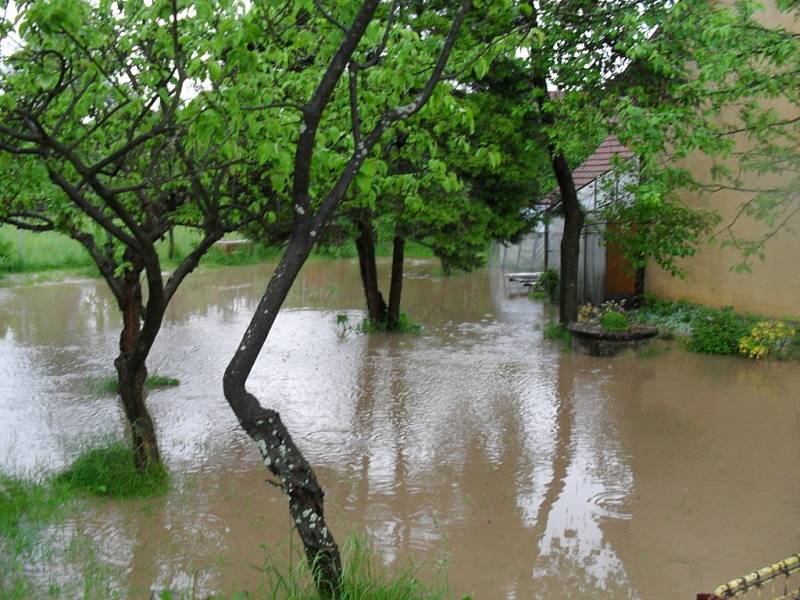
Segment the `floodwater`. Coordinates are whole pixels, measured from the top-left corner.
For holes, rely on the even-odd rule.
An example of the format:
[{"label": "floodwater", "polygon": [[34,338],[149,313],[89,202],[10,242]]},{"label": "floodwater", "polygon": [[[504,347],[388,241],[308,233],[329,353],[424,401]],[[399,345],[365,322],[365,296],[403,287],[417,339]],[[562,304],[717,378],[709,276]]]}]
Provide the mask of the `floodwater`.
[{"label": "floodwater", "polygon": [[[362,302],[356,261],[314,261],[303,269],[248,384],[265,405],[278,408],[327,491],[328,523],[341,541],[351,531],[365,531],[387,565],[400,569],[412,559],[429,582],[441,581],[443,561],[452,596],[480,599],[585,598],[688,599],[742,573],[786,557],[800,548],[800,370],[796,363],[754,363],[742,359],[694,355],[661,341],[645,354],[608,359],[574,355],[543,339],[541,329],[552,309],[513,293],[496,270],[441,279],[431,263],[412,263],[404,287],[406,311],[425,326],[421,336],[343,335],[336,314],[346,313],[352,326],[360,320]],[[93,541],[94,560],[109,568],[110,588],[129,598],[147,598],[151,590],[180,589],[198,597],[255,588],[263,578],[257,567],[288,554],[291,526],[284,496],[270,485],[255,447],[240,430],[221,393],[221,375],[247,323],[271,268],[266,265],[205,271],[191,276],[174,300],[150,362],[150,370],[180,378],[180,387],[152,392],[148,401],[159,429],[162,451],[177,484],[166,498],[144,501],[98,501],[68,520],[67,527]],[[100,280],[0,288],[0,469],[20,473],[62,468],[88,438],[124,430],[121,411],[113,397],[97,395],[95,381],[111,374],[120,320]],[[43,562],[38,568],[50,581],[81,577],[81,564]]]}]

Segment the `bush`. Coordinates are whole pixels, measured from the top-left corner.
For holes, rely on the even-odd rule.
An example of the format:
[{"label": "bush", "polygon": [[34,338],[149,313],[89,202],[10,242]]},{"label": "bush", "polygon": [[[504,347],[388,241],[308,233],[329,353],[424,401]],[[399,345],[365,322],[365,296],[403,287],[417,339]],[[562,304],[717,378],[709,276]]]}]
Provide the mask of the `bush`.
[{"label": "bush", "polygon": [[600,325],[603,330],[611,332],[624,331],[628,329],[630,325],[629,321],[626,315],[618,311],[608,311],[601,316],[600,321]]},{"label": "bush", "polygon": [[739,340],[748,335],[753,324],[751,318],[738,315],[729,308],[717,311],[709,311],[696,317],[691,323],[691,336],[687,346],[689,350],[700,353],[726,355],[734,355],[739,353]]},{"label": "bush", "polygon": [[528,295],[532,299],[546,299],[552,302],[558,301],[560,279],[558,271],[548,267],[538,278],[531,287]]},{"label": "bush", "polygon": [[792,349],[797,337],[795,328],[783,321],[759,321],[752,329],[748,335],[742,337],[737,344],[740,353],[752,359],[773,358],[788,358],[792,352]]}]

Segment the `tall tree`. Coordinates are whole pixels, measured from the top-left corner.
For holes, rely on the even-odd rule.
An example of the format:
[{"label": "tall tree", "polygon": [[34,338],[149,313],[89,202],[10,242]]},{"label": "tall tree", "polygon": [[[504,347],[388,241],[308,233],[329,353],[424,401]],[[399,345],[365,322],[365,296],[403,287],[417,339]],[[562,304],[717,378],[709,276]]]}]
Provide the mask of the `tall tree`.
[{"label": "tall tree", "polygon": [[[513,64],[496,61],[494,69],[479,74],[459,73],[459,88],[444,86],[440,89],[448,94],[439,102],[431,103],[410,123],[397,128],[395,138],[383,146],[383,170],[375,173],[366,191],[357,186],[342,208],[343,217],[336,220],[341,229],[354,231],[369,320],[374,324],[391,332],[399,324],[405,244],[408,240],[428,246],[441,261],[444,272],[475,269],[484,263],[486,247],[495,239],[510,240],[519,236],[532,225],[521,217],[540,189],[545,164],[536,142],[526,134],[527,119],[532,111],[523,101],[527,90],[520,84]],[[387,236],[392,241],[392,258],[388,305],[384,300],[377,277],[375,245],[379,235]]]},{"label": "tall tree", "polygon": [[[721,158],[733,156],[733,145],[719,116],[726,110],[734,112],[741,121],[752,124],[767,137],[769,122],[786,128],[795,124],[790,119],[777,122],[761,102],[776,97],[796,73],[797,39],[792,35],[768,33],[754,18],[755,3],[744,1],[730,7],[701,0],[676,2],[573,1],[554,3],[523,2],[507,16],[510,34],[504,56],[517,61],[526,69],[531,101],[537,104],[540,114],[531,132],[548,149],[560,196],[559,207],[565,221],[561,249],[561,280],[560,319],[565,323],[576,319],[579,241],[587,215],[579,201],[571,171],[609,133],[614,133],[637,154],[636,178],[625,186],[624,201],[591,218],[601,224],[608,219],[618,227],[605,229],[609,239],[629,239],[623,246],[639,266],[650,256],[669,268],[675,268],[674,257],[693,253],[714,222],[713,215],[682,205],[675,192],[682,187],[700,185],[677,160],[695,153]],[[786,151],[787,143],[770,145],[773,153]],[[632,166],[618,165],[620,174]],[[757,199],[748,208],[757,212]],[[793,133],[783,137],[791,143]]]}]

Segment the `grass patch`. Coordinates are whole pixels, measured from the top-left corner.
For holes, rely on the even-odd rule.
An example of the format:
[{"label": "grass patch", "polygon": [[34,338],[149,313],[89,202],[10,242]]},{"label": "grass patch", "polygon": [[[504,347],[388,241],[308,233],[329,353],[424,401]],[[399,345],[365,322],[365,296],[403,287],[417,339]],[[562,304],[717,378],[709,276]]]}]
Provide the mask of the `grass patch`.
[{"label": "grass patch", "polygon": [[558,342],[561,344],[563,349],[568,350],[570,349],[570,333],[565,325],[557,321],[550,321],[545,326],[543,332],[545,339]]},{"label": "grass patch", "polygon": [[[168,387],[172,387],[180,385],[180,381],[178,379],[155,373],[146,378],[144,386],[146,390],[151,390]],[[97,394],[117,394],[119,389],[118,379],[114,376],[100,380],[97,384],[96,388]]]},{"label": "grass patch", "polygon": [[63,515],[63,508],[71,498],[71,493],[60,486],[55,486],[49,481],[29,481],[0,474],[0,598],[18,600],[38,597],[42,597],[41,591],[36,589],[28,579],[26,569],[42,559],[41,544],[48,546],[53,539],[51,535],[45,536],[41,535],[45,527]]},{"label": "grass patch", "polygon": [[[60,521],[77,507],[73,505],[80,499],[76,491],[49,478],[39,481],[31,481],[0,475],[0,573],[0,598],[11,600],[27,600],[31,598],[117,598],[111,587],[111,566],[97,560],[92,538],[61,530]],[[48,576],[47,571],[42,572],[43,565],[58,565],[64,563],[75,565],[80,575],[71,582],[56,582]],[[37,566],[31,574],[32,565]]]},{"label": "grass patch", "polygon": [[[88,267],[95,267],[91,257],[79,243],[61,234],[50,232],[36,233],[19,230],[9,226],[0,227],[0,272],[9,273],[17,273],[37,271],[84,269]],[[95,274],[98,269],[94,268]]]},{"label": "grass patch", "polygon": [[400,334],[420,334],[422,330],[422,326],[414,322],[407,313],[401,313],[396,327],[392,329],[387,329],[387,322],[383,321],[376,322],[368,318],[363,319],[355,328],[356,333],[367,334],[379,333]]},{"label": "grass patch", "polygon": [[351,324],[349,317],[346,313],[338,313],[336,317],[337,334],[341,337],[345,337],[351,333],[362,334],[373,334],[377,333],[396,334],[420,334],[423,328],[421,324],[414,323],[406,313],[401,313],[397,327],[391,330],[387,329],[387,322],[376,322],[368,318],[364,318],[356,325]]},{"label": "grass patch", "polygon": [[[431,588],[421,583],[415,575],[419,570],[411,565],[397,573],[389,574],[362,535],[351,535],[342,547],[343,573],[340,600],[443,600],[448,597],[446,591],[442,586]],[[268,556],[260,570],[263,576],[263,582],[255,594],[235,595],[234,598],[251,597],[275,600],[323,600],[314,587],[310,573],[305,560],[298,559],[296,566],[287,570],[274,565]],[[162,594],[161,599],[176,598],[181,596]]]},{"label": "grass patch", "polygon": [[71,465],[54,479],[55,483],[69,490],[86,492],[95,495],[124,499],[153,497],[165,494],[169,487],[169,475],[164,465],[156,465],[144,472],[139,472],[135,467],[133,451],[123,442],[115,441],[105,446],[92,448],[83,451]]}]

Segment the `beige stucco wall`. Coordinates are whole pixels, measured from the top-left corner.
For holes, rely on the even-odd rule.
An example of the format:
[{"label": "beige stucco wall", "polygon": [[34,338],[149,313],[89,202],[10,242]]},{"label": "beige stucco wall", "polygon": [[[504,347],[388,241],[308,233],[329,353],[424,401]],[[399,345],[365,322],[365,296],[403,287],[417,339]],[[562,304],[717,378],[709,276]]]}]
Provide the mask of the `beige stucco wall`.
[{"label": "beige stucco wall", "polygon": [[[701,194],[685,192],[681,198],[689,205],[717,210],[722,219],[715,242],[702,247],[698,254],[678,262],[687,274],[683,279],[673,277],[653,264],[647,266],[646,291],[662,298],[682,299],[713,306],[732,306],[737,310],[754,312],[772,316],[800,315],[800,212],[791,218],[777,235],[766,243],[764,261],[756,258],[751,261],[751,272],[737,273],[731,268],[742,261],[742,254],[733,249],[721,246],[727,234],[721,230],[732,223],[741,206],[753,194],[724,190],[713,193]],[[748,218],[738,218],[733,229],[736,236],[747,239],[758,238],[769,230],[765,224]],[[711,181],[710,170],[714,162],[706,157],[694,157],[687,165],[692,174],[701,181]],[[769,3],[760,20],[772,25],[780,23],[786,28],[800,29],[800,22],[790,22]],[[751,175],[744,178],[742,187],[760,189],[780,182],[780,177]],[[797,107],[778,102],[774,105],[778,112],[788,117],[798,116]],[[746,144],[746,139],[738,139],[739,145]]]}]

